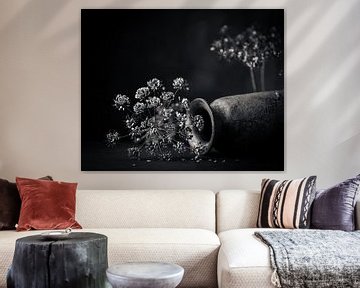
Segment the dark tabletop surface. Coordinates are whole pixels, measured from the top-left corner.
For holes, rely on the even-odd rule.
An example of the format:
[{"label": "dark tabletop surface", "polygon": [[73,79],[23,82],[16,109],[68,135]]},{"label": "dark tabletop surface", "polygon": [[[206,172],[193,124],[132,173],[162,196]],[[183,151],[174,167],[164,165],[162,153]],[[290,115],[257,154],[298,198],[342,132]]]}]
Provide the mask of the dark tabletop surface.
[{"label": "dark tabletop surface", "polygon": [[104,235],[96,233],[86,232],[71,232],[66,238],[55,240],[46,238],[41,235],[42,231],[39,231],[39,234],[30,236],[24,237],[17,239],[17,242],[20,242],[24,244],[35,244],[42,245],[40,244],[48,245],[46,244],[51,243],[56,244],[53,242],[61,243],[62,245],[67,243],[71,244],[95,240],[107,239],[108,238]]}]

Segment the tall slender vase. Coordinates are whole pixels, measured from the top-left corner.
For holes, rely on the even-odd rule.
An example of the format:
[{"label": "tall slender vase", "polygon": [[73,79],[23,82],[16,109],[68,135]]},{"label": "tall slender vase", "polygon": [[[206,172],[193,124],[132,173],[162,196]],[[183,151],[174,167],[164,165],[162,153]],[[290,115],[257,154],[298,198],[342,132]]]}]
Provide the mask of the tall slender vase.
[{"label": "tall slender vase", "polygon": [[193,100],[190,105],[190,111],[192,115],[201,115],[204,120],[204,128],[200,131],[193,127],[194,136],[189,145],[195,145],[200,142],[204,147],[204,154],[213,149],[224,154],[231,155],[250,155],[256,153],[267,153],[283,151],[284,147],[284,100],[283,91],[269,91],[265,92],[260,92],[222,97],[213,101],[210,105],[203,98],[198,98]]}]

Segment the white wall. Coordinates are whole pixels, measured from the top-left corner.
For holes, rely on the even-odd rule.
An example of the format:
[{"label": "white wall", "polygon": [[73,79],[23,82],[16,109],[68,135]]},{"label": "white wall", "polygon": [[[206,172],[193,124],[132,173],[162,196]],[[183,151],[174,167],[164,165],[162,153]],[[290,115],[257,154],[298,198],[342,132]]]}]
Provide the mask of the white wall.
[{"label": "white wall", "polygon": [[[18,1],[2,0],[0,4],[0,177],[12,180],[17,176],[36,177],[50,174],[57,179],[79,182],[79,187],[84,189],[139,188],[207,188],[214,190],[229,188],[258,188],[263,177],[285,178],[306,176],[312,174],[318,175],[318,186],[323,187],[360,172],[360,0],[355,0],[277,0],[182,0],[172,1],[156,0],[150,1],[128,0],[117,1],[45,0]],[[285,172],[273,173],[255,172],[80,172],[80,8],[145,8],[149,7],[183,8],[285,8],[286,20],[286,65],[285,69],[286,89],[286,155]]]}]

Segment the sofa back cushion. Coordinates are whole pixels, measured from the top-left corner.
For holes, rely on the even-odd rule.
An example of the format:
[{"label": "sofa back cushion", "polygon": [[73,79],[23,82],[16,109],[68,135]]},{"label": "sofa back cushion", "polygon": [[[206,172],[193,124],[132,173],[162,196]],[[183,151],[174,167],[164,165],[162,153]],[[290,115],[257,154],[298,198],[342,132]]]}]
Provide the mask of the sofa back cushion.
[{"label": "sofa back cushion", "polygon": [[299,229],[310,228],[310,208],[315,196],[316,188],[316,176],[311,176],[298,179],[284,180],[263,179],[261,186],[261,196],[258,216],[257,227],[262,228],[276,228]]},{"label": "sofa back cushion", "polygon": [[[243,190],[237,189],[239,190],[223,190],[217,193],[216,196],[217,233],[233,229],[248,228],[256,228],[257,219],[260,199],[260,191],[255,191]],[[357,199],[355,210],[355,229],[360,231],[360,199]]]},{"label": "sofa back cushion", "polygon": [[260,197],[260,191],[236,190],[224,190],[217,193],[216,197],[217,205],[217,233],[228,230],[242,228],[255,228],[256,226]]},{"label": "sofa back cushion", "polygon": [[317,191],[315,199],[312,206],[312,212],[311,227],[315,229],[339,230],[352,231],[355,229],[355,216],[356,212],[355,207],[357,197],[360,195],[360,173],[358,176],[348,179],[329,188]]},{"label": "sofa back cushion", "polygon": [[215,232],[215,196],[214,192],[207,190],[77,190],[76,219],[82,224],[83,228],[192,228],[207,229]]}]

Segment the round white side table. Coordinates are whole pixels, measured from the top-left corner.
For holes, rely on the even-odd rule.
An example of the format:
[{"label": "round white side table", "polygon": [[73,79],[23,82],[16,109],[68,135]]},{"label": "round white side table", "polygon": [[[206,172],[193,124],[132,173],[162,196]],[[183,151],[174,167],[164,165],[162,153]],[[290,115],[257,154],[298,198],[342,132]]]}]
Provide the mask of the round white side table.
[{"label": "round white side table", "polygon": [[109,267],[106,272],[108,280],[114,288],[176,288],[180,283],[184,274],[184,269],[180,266],[175,264],[158,262],[135,262],[129,263],[119,264]]}]

